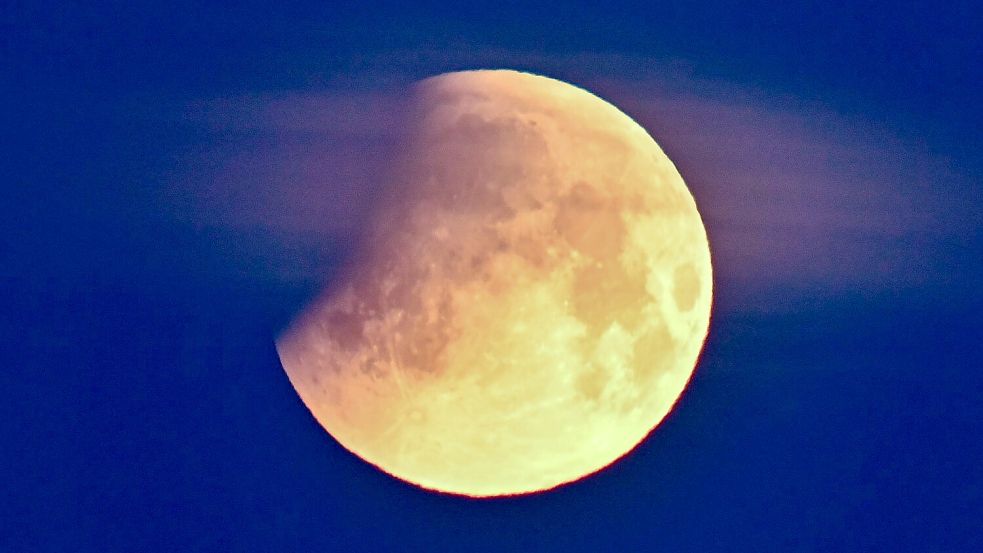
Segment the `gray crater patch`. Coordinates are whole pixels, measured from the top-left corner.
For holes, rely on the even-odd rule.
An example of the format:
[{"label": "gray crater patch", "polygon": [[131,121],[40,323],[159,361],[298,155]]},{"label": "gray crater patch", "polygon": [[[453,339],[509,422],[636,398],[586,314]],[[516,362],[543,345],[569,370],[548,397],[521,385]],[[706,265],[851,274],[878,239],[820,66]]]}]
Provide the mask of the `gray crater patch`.
[{"label": "gray crater patch", "polygon": [[673,279],[672,296],[678,308],[682,313],[690,310],[694,307],[700,291],[701,285],[700,276],[692,263],[687,263],[675,268]]}]

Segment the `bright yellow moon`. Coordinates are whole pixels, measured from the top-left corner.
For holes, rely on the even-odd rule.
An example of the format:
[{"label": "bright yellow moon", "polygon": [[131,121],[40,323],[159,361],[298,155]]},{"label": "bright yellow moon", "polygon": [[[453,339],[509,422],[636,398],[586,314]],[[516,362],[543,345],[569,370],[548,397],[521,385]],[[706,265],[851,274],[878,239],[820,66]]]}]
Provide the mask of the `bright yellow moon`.
[{"label": "bright yellow moon", "polygon": [[393,476],[429,489],[480,497],[529,493],[568,483],[605,467],[635,447],[668,414],[692,374],[709,326],[712,277],[708,240],[695,202],[674,165],[642,127],[612,105],[575,86],[533,74],[502,70],[449,73],[421,82],[416,92],[416,110],[391,192],[345,281],[314,302],[277,341],[280,358],[293,386],[320,424],[347,449]]}]

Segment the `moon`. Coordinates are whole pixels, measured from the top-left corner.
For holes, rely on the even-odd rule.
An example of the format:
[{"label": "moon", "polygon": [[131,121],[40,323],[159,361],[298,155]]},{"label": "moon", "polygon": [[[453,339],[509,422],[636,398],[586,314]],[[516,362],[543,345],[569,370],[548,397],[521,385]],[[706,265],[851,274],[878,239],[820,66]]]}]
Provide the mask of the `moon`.
[{"label": "moon", "polygon": [[546,77],[506,69],[448,73],[418,83],[399,158],[392,162],[392,181],[345,277],[309,305],[277,340],[277,350],[292,385],[318,422],[346,449],[391,475],[430,490],[477,497],[527,494],[578,480],[618,460],[642,441],[669,413],[691,377],[708,330],[712,295],[711,257],[706,233],[694,199],[674,165],[643,128],[609,103],[580,88]]}]

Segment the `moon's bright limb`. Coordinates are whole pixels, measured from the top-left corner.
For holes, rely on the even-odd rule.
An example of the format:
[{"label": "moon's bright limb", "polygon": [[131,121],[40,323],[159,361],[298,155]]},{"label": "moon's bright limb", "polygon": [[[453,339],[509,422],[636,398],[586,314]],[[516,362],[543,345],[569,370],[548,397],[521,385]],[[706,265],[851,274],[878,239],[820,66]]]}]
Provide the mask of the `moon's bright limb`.
[{"label": "moon's bright limb", "polygon": [[424,81],[418,89],[418,117],[409,133],[394,189],[346,281],[312,304],[277,342],[281,360],[297,392],[323,427],[349,450],[394,476],[430,489],[474,496],[520,494],[551,488],[599,470],[631,450],[665,417],[683,390],[693,370],[708,328],[711,300],[711,264],[706,234],[694,201],[675,167],[645,130],[613,106],[586,91],[553,79],[511,71],[478,71],[446,74]]}]

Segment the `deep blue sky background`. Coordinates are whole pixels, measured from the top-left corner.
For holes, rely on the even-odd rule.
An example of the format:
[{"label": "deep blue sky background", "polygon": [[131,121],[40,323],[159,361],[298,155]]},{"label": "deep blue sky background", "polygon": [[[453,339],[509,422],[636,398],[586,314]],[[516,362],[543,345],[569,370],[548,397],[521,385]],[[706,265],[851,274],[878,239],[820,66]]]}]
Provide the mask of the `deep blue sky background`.
[{"label": "deep blue sky background", "polygon": [[[495,551],[499,550],[828,551],[977,551],[983,549],[983,338],[979,284],[983,271],[983,187],[980,183],[981,11],[975,2],[724,2],[531,8],[506,2],[486,11],[436,3],[343,8],[327,3],[279,7],[13,2],[0,9],[0,543],[3,551]],[[520,67],[578,82],[614,101],[648,127],[680,167],[705,214],[715,254],[716,302],[710,338],[691,386],[668,420],[633,454],[594,478],[538,496],[480,503],[422,492],[385,476],[348,454],[322,431],[290,388],[271,341],[279,329],[337,268],[358,226],[356,199],[385,145],[386,116],[346,116],[347,110],[385,113],[402,85],[435,73],[478,66]],[[310,124],[304,106],[344,112]],[[276,199],[316,185],[316,201]]]}]

